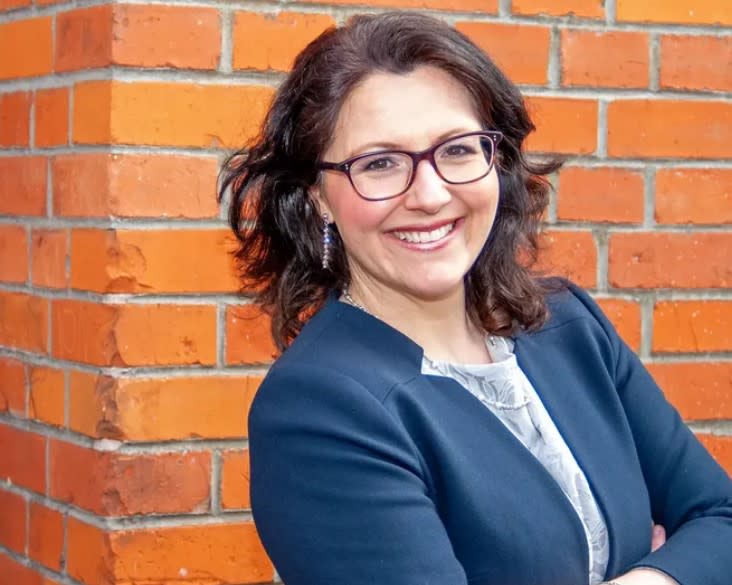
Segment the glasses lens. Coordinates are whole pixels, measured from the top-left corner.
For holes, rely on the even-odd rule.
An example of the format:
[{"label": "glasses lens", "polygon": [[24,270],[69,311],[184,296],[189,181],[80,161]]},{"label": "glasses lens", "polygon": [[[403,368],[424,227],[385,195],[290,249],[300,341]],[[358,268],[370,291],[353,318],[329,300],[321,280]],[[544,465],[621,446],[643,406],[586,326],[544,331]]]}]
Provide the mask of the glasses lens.
[{"label": "glasses lens", "polygon": [[406,188],[411,174],[412,162],[410,157],[401,153],[380,152],[359,159],[351,165],[350,173],[353,184],[362,197],[369,199],[379,199],[388,198],[398,194]]},{"label": "glasses lens", "polygon": [[470,135],[456,138],[445,143],[436,150],[434,157],[435,163],[438,171],[446,181],[453,183],[465,183],[478,180],[488,174],[493,158],[493,141],[485,135]]}]

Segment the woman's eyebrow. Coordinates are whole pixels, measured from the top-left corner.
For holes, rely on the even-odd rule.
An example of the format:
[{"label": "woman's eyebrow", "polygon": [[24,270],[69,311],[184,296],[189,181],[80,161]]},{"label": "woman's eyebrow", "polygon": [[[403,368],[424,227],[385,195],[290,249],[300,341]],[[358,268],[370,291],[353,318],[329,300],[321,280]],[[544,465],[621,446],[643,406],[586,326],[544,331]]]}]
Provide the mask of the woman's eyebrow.
[{"label": "woman's eyebrow", "polygon": [[[404,146],[404,141],[389,142],[381,140],[377,142],[368,142],[355,148],[351,149],[348,155],[344,160],[356,156],[369,153],[370,150],[378,151],[385,150],[400,150],[413,152],[413,150]],[[476,132],[481,130],[481,128],[477,128],[457,127],[442,133],[432,140],[427,148],[445,140],[453,136],[475,131]]]}]

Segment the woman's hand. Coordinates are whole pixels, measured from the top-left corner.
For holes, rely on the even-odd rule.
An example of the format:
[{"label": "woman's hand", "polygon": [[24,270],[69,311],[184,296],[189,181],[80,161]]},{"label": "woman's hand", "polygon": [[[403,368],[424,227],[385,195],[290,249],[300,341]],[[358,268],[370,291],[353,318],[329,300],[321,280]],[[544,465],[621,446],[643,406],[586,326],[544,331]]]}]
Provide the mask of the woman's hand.
[{"label": "woman's hand", "polygon": [[666,541],[666,534],[664,526],[655,524],[652,528],[652,532],[651,551],[653,552],[660,548]]},{"label": "woman's hand", "polygon": [[[609,582],[618,585],[678,585],[677,581],[664,573],[648,568],[639,568],[631,571],[620,577]],[[653,525],[652,530],[651,551],[654,552],[666,543],[666,533],[663,525]]]}]

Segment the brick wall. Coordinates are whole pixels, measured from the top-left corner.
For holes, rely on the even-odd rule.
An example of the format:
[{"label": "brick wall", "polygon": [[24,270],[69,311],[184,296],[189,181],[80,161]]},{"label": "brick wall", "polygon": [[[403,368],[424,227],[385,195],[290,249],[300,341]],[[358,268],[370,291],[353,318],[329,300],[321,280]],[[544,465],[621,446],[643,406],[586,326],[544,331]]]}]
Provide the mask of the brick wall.
[{"label": "brick wall", "polygon": [[[259,545],[248,507],[246,410],[273,353],[265,319],[237,295],[226,251],[230,244],[214,196],[215,174],[226,149],[236,147],[254,132],[267,102],[295,53],[322,29],[361,10],[355,0],[133,4],[90,1],[0,0],[0,585],[175,583],[234,584],[272,582],[275,572]],[[672,400],[724,466],[732,472],[732,13],[728,0],[371,0],[370,6],[426,9],[443,16],[484,46],[524,89],[540,129],[529,142],[532,150],[563,152],[570,161],[555,179],[558,188],[547,217],[547,253],[543,261],[593,291],[630,345],[641,354]]]}]

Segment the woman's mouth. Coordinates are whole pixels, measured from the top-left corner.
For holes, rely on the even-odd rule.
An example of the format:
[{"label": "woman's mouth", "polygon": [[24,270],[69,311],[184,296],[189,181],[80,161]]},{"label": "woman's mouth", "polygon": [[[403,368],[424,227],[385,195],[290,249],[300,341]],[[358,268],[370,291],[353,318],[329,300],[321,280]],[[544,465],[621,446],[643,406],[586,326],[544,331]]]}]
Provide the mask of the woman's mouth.
[{"label": "woman's mouth", "polygon": [[410,243],[421,244],[436,242],[447,236],[455,228],[457,221],[452,222],[431,230],[419,231],[415,230],[403,231],[391,231],[399,240]]}]

